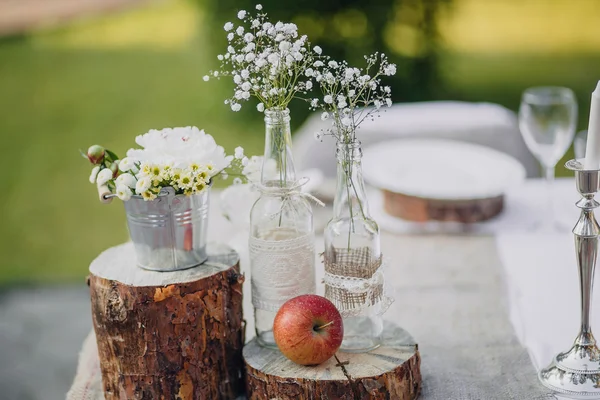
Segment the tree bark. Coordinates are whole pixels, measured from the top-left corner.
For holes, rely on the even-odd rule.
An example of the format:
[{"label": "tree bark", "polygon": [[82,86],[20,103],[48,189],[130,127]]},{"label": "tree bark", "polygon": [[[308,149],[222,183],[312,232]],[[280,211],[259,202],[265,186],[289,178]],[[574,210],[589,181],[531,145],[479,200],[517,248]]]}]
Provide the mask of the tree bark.
[{"label": "tree bark", "polygon": [[240,274],[237,255],[223,246],[210,249],[208,263],[185,271],[165,272],[144,271],[135,266],[135,258],[132,245],[126,244],[108,250],[95,260],[90,267],[90,287],[93,320],[97,341],[106,400],[117,399],[235,399],[243,389],[242,370],[243,325],[242,316],[242,285],[245,278]]},{"label": "tree bark", "polygon": [[277,399],[282,400],[347,400],[380,399],[411,400],[417,398],[421,388],[420,357],[418,347],[406,332],[390,323],[387,327],[387,334],[381,347],[368,353],[355,354],[339,352],[336,356],[318,366],[308,367],[295,364],[283,356],[278,350],[263,348],[253,339],[243,350],[245,366],[247,395],[249,400]]}]

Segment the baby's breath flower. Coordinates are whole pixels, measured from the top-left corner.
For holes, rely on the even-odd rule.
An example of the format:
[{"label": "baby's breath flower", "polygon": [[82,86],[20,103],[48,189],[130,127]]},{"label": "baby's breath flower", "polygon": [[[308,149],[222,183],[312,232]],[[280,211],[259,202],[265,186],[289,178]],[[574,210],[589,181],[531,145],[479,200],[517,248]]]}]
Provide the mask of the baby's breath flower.
[{"label": "baby's breath flower", "polygon": [[232,111],[237,112],[241,110],[241,105],[238,103],[231,103],[231,107]]},{"label": "baby's breath flower", "polygon": [[322,142],[323,135],[322,132],[318,131],[314,133],[314,136],[315,140]]},{"label": "baby's breath flower", "polygon": [[241,147],[239,146],[235,148],[234,153],[234,157],[239,160],[243,158],[244,156],[244,149]]},{"label": "baby's breath flower", "polygon": [[208,75],[204,75],[206,76],[203,76],[203,80],[205,81],[209,81],[210,77]]},{"label": "baby's breath flower", "polygon": [[245,10],[240,10],[237,15],[237,17],[241,20],[242,20],[246,17],[246,13],[247,14]]},{"label": "baby's breath flower", "polygon": [[257,4],[255,8],[257,9],[255,10],[260,10],[258,11],[262,10],[263,6],[261,4]]},{"label": "baby's breath flower", "polygon": [[322,50],[320,46],[315,46],[313,49],[313,50],[316,54],[320,55],[322,54]]},{"label": "baby's breath flower", "polygon": [[230,31],[232,30],[234,26],[232,22],[227,22],[224,26],[224,30],[226,31]]},{"label": "baby's breath flower", "polygon": [[260,112],[264,112],[264,104],[261,102],[262,103],[258,103],[257,106],[257,110]]},{"label": "baby's breath flower", "polygon": [[239,185],[243,183],[241,179],[242,178],[237,177],[235,179],[234,177],[233,184],[235,185]]},{"label": "baby's breath flower", "polygon": [[328,119],[329,117],[329,113],[327,112],[323,112],[321,115],[321,120],[324,121]]}]

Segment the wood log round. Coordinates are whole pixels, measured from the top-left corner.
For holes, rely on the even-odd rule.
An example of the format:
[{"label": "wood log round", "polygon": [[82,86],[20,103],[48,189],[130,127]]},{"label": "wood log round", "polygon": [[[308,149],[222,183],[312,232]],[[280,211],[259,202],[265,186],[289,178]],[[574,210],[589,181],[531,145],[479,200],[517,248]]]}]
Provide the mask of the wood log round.
[{"label": "wood log round", "polygon": [[486,221],[501,213],[504,207],[504,196],[500,196],[482,199],[464,200],[453,200],[431,199],[424,198],[383,190],[384,208],[385,212],[393,216],[409,221],[418,222],[437,221],[448,222],[471,223]]},{"label": "wood log round", "polygon": [[298,365],[287,359],[276,349],[263,348],[254,340],[248,343],[243,350],[246,378],[246,391],[249,400],[277,399],[282,400],[352,400],[375,399],[411,400],[417,398],[421,389],[420,357],[418,346],[406,331],[390,323],[386,323],[382,346],[370,352],[357,354],[338,352],[336,356],[318,366],[309,367]]},{"label": "wood log round", "polygon": [[236,252],[224,245],[208,245],[208,262],[196,267],[182,271],[166,272],[147,271],[137,267],[133,245],[129,243],[106,250],[90,266],[90,288],[93,322],[96,335],[104,390],[106,400],[119,399],[234,399],[243,391],[242,350],[244,339],[242,309],[242,285],[245,277],[239,273],[239,258]]}]

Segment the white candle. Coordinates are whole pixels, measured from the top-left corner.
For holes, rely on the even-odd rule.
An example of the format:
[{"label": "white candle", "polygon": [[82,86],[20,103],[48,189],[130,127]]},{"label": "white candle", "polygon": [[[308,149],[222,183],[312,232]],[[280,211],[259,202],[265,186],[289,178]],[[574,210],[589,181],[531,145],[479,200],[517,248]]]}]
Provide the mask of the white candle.
[{"label": "white candle", "polygon": [[584,166],[585,169],[600,169],[600,80],[596,88],[592,94],[588,130]]}]

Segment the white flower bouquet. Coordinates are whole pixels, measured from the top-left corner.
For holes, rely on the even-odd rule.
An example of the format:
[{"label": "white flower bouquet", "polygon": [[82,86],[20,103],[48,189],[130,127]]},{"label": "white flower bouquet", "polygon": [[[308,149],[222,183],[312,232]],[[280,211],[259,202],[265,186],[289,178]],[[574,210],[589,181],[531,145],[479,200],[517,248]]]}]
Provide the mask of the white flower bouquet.
[{"label": "white flower bouquet", "polygon": [[142,149],[129,149],[126,157],[120,160],[116,154],[98,145],[90,146],[86,156],[94,166],[89,181],[100,186],[105,186],[120,199],[126,201],[136,194],[146,200],[154,200],[159,194],[162,188],[171,187],[178,194],[190,195],[204,192],[216,176],[226,177],[228,168],[238,171],[248,163],[241,147],[236,148],[235,156],[227,155],[222,146],[217,145],[213,137],[195,127],[184,127],[151,130],[147,133],[136,137],[136,142]]},{"label": "white flower bouquet", "polygon": [[324,135],[334,136],[338,142],[350,143],[356,140],[356,131],[362,122],[368,119],[373,120],[383,106],[392,107],[391,87],[381,85],[381,76],[393,76],[396,72],[396,65],[390,63],[384,53],[376,53],[370,56],[365,56],[366,64],[365,68],[350,67],[346,61],[339,62],[332,60],[317,61],[314,75],[323,94],[323,98],[314,98],[310,100],[310,109],[315,110],[322,110],[321,120],[332,120],[332,127],[315,133],[315,138],[321,141]]},{"label": "white flower bouquet", "polygon": [[267,14],[262,12],[262,5],[256,5],[257,14],[253,15],[244,10],[238,12],[237,16],[241,23],[237,26],[228,21],[224,26],[229,44],[226,53],[217,55],[221,65],[218,70],[210,71],[210,75],[203,76],[205,81],[226,76],[232,78],[235,85],[234,95],[225,101],[233,111],[240,111],[242,102],[255,96],[259,101],[256,109],[262,113],[265,109],[282,110],[286,109],[290,101],[299,93],[306,93],[313,88],[312,65],[320,56],[322,50],[317,46],[312,49],[306,35],[299,36],[297,27],[294,23],[270,22]]}]

